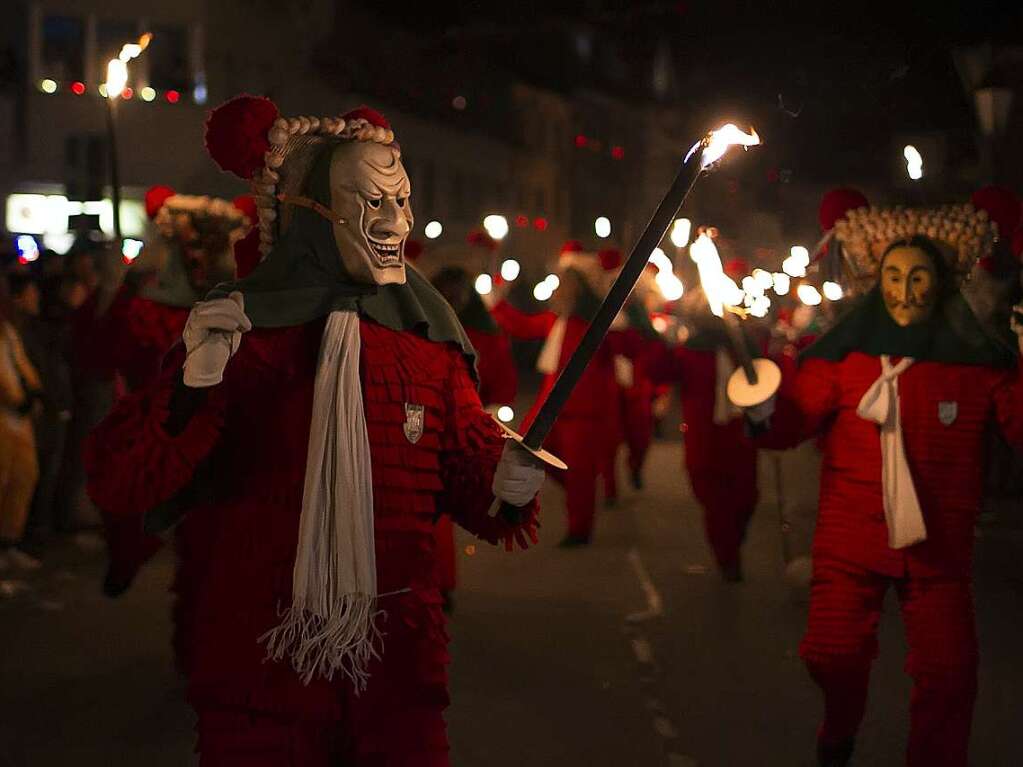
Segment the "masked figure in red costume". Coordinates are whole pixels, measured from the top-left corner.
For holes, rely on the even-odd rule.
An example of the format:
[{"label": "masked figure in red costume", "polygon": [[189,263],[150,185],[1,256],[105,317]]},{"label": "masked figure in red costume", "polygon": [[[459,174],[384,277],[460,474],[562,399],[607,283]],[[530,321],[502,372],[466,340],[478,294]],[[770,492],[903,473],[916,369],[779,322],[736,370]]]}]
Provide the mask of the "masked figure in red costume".
[{"label": "masked figure in red costume", "polygon": [[[190,309],[216,284],[236,277],[235,251],[253,223],[239,205],[245,206],[245,197],[232,202],[214,198],[180,195],[164,185],[148,190],[145,200],[147,214],[153,223],[153,230],[141,255],[124,275],[124,280],[105,312],[96,311],[91,330],[93,344],[111,374],[119,374],[129,391],[137,391],[159,376],[161,361],[181,337]],[[139,568],[161,547],[160,538],[143,534],[141,516],[131,519],[104,517],[110,562],[103,590],[110,596],[118,596],[129,587]]]},{"label": "masked figure in red costume", "polygon": [[[432,278],[433,284],[455,311],[477,354],[477,370],[480,382],[479,393],[481,402],[486,410],[496,417],[499,407],[513,405],[517,389],[517,372],[507,336],[501,332],[474,286],[474,276],[487,267],[483,264],[465,263],[467,255],[470,262],[481,260],[472,256],[479,251],[489,256],[497,245],[485,232],[473,232],[462,252],[451,259],[440,254],[439,260],[445,265]],[[450,611],[453,604],[452,593],[457,583],[457,570],[453,527],[450,517],[441,516],[435,527],[439,563],[441,568],[441,587],[444,595],[446,609]]]},{"label": "masked figure in red costume", "polygon": [[[612,347],[604,342],[590,362],[545,442],[546,447],[565,461],[569,470],[554,472],[552,476],[564,485],[568,520],[568,532],[560,545],[564,547],[583,546],[591,541],[594,526],[597,480],[606,465],[609,442],[619,431],[616,408],[609,411],[607,404],[614,401],[617,393]],[[523,313],[504,301],[498,303],[491,312],[500,327],[513,339],[526,340],[546,339],[537,361],[537,369],[545,376],[538,398],[523,424],[526,429],[582,338],[589,323],[599,307],[606,274],[596,254],[584,251],[580,243],[571,241],[564,245],[559,256],[559,286],[554,294],[552,311],[530,314]]]},{"label": "masked figure in red costume", "polygon": [[[339,118],[280,118],[272,102],[242,96],[215,110],[207,129],[207,145],[219,165],[253,181],[260,213],[260,240],[266,257],[247,278],[221,285],[192,309],[183,332],[184,350],[156,381],[126,398],[92,436],[87,454],[92,497],[111,516],[147,508],[150,527],[158,526],[168,505],[204,517],[211,548],[197,600],[187,694],[198,715],[200,765],[371,765],[443,767],[449,764],[443,714],[446,703],[446,635],[437,584],[432,526],[435,513],[448,513],[484,540],[525,540],[535,525],[535,497],[544,473],[483,411],[475,389],[472,348],[449,306],[415,270],[405,270],[403,250],[412,222],[410,187],[393,134],[382,116],[365,108]],[[516,515],[489,517],[494,495],[518,508]]]},{"label": "masked figure in red costume", "polygon": [[893,587],[899,598],[909,649],[906,668],[913,680],[907,762],[912,767],[965,767],[977,678],[978,652],[971,583],[974,528],[983,490],[985,430],[996,424],[1011,444],[1023,447],[1023,383],[1020,379],[1017,342],[1005,324],[997,336],[988,333],[965,302],[959,286],[980,258],[988,256],[999,233],[984,212],[964,205],[925,210],[850,209],[834,226],[847,285],[872,286],[836,325],[803,353],[797,374],[785,377],[770,418],[771,402],[750,411],[750,417],[768,428],[759,438],[765,446],[788,447],[818,436],[824,453],[819,514],[813,544],[813,570],[808,627],[800,653],[824,695],[825,717],[819,732],[818,755],[820,765],[848,765],[866,703],[870,666],[877,652],[876,632],[885,592]]}]

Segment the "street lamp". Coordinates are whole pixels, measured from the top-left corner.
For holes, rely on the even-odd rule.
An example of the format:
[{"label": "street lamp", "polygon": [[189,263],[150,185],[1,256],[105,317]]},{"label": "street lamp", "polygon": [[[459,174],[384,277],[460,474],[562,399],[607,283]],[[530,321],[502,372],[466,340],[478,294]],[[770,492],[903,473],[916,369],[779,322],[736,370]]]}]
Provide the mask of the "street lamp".
[{"label": "street lamp", "polygon": [[144,33],[137,42],[123,45],[117,58],[112,59],[107,63],[106,80],[103,86],[103,94],[106,104],[107,127],[110,162],[110,177],[113,214],[113,224],[115,240],[120,244],[122,240],[120,213],[121,188],[119,178],[115,121],[115,104],[125,90],[128,80],[128,62],[137,57],[145,50],[152,38],[152,33]]}]

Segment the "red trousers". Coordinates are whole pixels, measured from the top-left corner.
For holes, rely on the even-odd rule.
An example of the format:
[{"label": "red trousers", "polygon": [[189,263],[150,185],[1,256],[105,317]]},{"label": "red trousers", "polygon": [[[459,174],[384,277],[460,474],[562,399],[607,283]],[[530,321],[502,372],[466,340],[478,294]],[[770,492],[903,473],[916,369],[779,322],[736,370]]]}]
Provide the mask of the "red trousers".
[{"label": "red trousers", "polygon": [[908,645],[906,670],[914,682],[910,703],[911,721],[906,764],[912,767],[967,767],[969,738],[977,684],[978,652],[970,577],[893,578],[838,561],[815,561],[807,633],[801,645],[801,656],[824,695],[825,717],[818,737],[829,744],[854,736],[864,715],[871,662],[877,654],[877,628],[885,592],[893,585],[899,598]]},{"label": "red trousers", "polygon": [[735,465],[699,469],[691,468],[689,472],[691,484],[695,496],[704,509],[704,522],[706,535],[719,567],[724,568],[734,565],[738,562],[741,546],[758,500],[756,477],[756,460],[748,467],[741,460]]},{"label": "red trousers", "polygon": [[369,752],[360,746],[362,731],[312,720],[292,719],[284,716],[241,709],[200,709],[197,727],[199,738],[200,767],[450,767],[443,715],[439,709],[402,707],[399,702],[394,708],[378,712],[380,723],[390,727],[392,738],[375,738],[378,747]]},{"label": "red trousers", "polygon": [[569,535],[590,538],[593,532],[596,498],[596,485],[598,477],[607,465],[607,435],[595,418],[563,417],[556,424],[547,443],[551,451],[565,461],[568,467],[565,471],[553,470],[550,475],[564,486],[565,491]]},{"label": "red trousers", "polygon": [[382,618],[379,626],[385,638],[381,655],[370,663],[368,686],[357,695],[345,679],[335,677],[337,706],[315,715],[305,713],[316,709],[289,699],[286,692],[278,699],[258,700],[259,705],[230,707],[209,698],[193,700],[198,716],[199,767],[449,767],[448,743],[443,713],[448,705],[446,638],[437,595],[437,606],[421,604],[418,597],[399,597]]},{"label": "red trousers", "polygon": [[649,387],[639,387],[637,392],[629,390],[624,393],[623,420],[623,429],[625,441],[628,448],[628,461],[630,470],[634,473],[641,472],[653,437],[653,415],[652,408],[653,402]]}]

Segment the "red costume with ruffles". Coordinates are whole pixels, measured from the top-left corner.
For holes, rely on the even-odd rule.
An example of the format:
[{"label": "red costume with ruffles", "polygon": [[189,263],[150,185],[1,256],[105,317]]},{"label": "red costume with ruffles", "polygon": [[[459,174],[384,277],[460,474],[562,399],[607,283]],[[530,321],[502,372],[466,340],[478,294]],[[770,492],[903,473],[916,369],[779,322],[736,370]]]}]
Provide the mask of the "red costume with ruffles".
[{"label": "red costume with ruffles", "polygon": [[[810,358],[803,363],[797,375],[784,381],[770,429],[758,440],[763,446],[783,449],[820,434],[824,453],[819,513],[813,547],[814,577],[809,624],[800,652],[815,679],[826,690],[827,712],[821,740],[834,742],[854,734],[864,713],[870,664],[877,653],[876,630],[886,589],[893,581],[901,603],[909,647],[906,668],[914,680],[908,753],[910,765],[964,765],[977,682],[977,646],[971,581],[974,528],[983,493],[985,431],[994,421],[1011,444],[1023,448],[1023,381],[1018,370],[918,361],[898,377],[898,391],[906,454],[926,524],[927,539],[903,549],[890,549],[882,496],[882,457],[877,425],[857,415],[858,402],[882,372],[880,358],[853,351],[841,362]],[[950,423],[939,415],[947,403],[955,403],[957,413]]]},{"label": "red costume with ruffles", "polygon": [[[368,689],[357,695],[347,677],[315,678],[306,686],[288,664],[265,661],[266,649],[257,639],[279,622],[279,610],[290,602],[315,380],[324,320],[278,329],[256,329],[245,335],[240,350],[227,367],[223,383],[209,390],[205,400],[177,435],[165,429],[178,370],[175,365],[156,383],[124,399],[93,435],[86,454],[92,498],[110,515],[132,516],[170,498],[190,483],[199,465],[209,461],[212,478],[208,501],[189,513],[202,524],[216,554],[207,559],[196,607],[188,697],[199,713],[199,748],[203,765],[245,765],[324,767],[335,764],[441,767],[448,764],[445,729],[447,641],[435,566],[433,523],[435,513],[449,514],[469,531],[490,542],[532,530],[536,502],[518,529],[490,515],[492,477],[504,444],[500,429],[482,408],[462,352],[455,346],[430,342],[411,332],[394,331],[365,319],[361,321],[361,377],[373,475],[375,539],[382,644],[379,658],[370,663]],[[407,402],[425,407],[423,435],[413,443],[404,431]]]},{"label": "red costume with ruffles", "polygon": [[[589,540],[593,531],[596,501],[596,481],[605,467],[609,434],[618,434],[617,409],[607,407],[617,396],[612,347],[606,342],[601,345],[573,390],[544,444],[546,448],[559,457],[568,465],[568,471],[555,471],[550,475],[565,487],[568,521],[568,535]],[[524,313],[503,300],[493,308],[492,314],[499,325],[510,337],[521,340],[546,339],[559,317],[555,312]],[[589,323],[579,317],[568,316],[556,371],[546,375],[534,405],[523,421],[522,428],[527,429],[585,333]]]}]

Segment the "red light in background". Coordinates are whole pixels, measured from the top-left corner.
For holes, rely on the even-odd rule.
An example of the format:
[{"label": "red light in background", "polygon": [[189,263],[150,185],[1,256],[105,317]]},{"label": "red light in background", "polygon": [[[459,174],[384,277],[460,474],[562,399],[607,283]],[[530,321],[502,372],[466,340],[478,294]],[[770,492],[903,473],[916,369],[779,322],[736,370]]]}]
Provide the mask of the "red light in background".
[{"label": "red light in background", "polygon": [[540,231],[544,231],[548,228],[548,223],[547,219],[542,217],[537,217],[533,223],[535,228]]},{"label": "red light in background", "polygon": [[86,87],[84,83],[79,81],[76,81],[71,84],[70,88],[72,92],[76,95],[83,95],[86,91]]},{"label": "red light in background", "polygon": [[587,145],[588,141],[587,137],[583,134],[578,134],[575,138],[575,146],[579,148],[583,148]]},{"label": "red light in background", "polygon": [[611,152],[612,157],[617,160],[622,160],[625,155],[624,147],[616,145],[612,147]]},{"label": "red light in background", "polygon": [[180,93],[175,90],[170,90],[165,93],[165,98],[168,103],[175,104],[180,100]]},{"label": "red light in background", "polygon": [[529,227],[529,218],[524,215],[518,215],[515,220],[517,227]]},{"label": "red light in background", "polygon": [[133,89],[129,87],[125,87],[125,88],[122,92],[121,96],[125,99],[129,99],[133,98],[134,94]]}]

